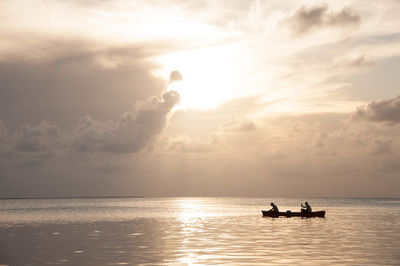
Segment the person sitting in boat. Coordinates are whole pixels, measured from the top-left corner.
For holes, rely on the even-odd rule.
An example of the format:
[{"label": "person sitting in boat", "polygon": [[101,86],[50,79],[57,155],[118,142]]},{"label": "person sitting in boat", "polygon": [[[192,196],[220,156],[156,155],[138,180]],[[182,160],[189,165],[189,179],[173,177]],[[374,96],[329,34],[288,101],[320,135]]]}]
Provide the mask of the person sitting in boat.
[{"label": "person sitting in boat", "polygon": [[279,212],[278,208],[275,204],[271,202],[271,204],[269,204],[273,207],[268,211],[272,212],[274,212],[278,213]]},{"label": "person sitting in boat", "polygon": [[308,203],[309,202],[305,202],[305,205],[301,204],[301,208],[302,206],[301,212],[311,213],[312,212],[312,208],[311,207]]}]

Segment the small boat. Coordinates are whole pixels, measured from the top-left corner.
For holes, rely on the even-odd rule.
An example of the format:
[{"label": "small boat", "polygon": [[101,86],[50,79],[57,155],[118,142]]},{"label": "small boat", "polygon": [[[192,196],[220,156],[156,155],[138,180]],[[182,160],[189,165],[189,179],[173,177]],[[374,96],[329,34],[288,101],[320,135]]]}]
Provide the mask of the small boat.
[{"label": "small boat", "polygon": [[277,212],[261,210],[262,214],[265,217],[281,217],[279,216],[288,217],[308,217],[306,218],[315,217],[325,217],[325,211],[317,211],[309,213],[303,212],[293,212],[289,211],[283,212]]}]

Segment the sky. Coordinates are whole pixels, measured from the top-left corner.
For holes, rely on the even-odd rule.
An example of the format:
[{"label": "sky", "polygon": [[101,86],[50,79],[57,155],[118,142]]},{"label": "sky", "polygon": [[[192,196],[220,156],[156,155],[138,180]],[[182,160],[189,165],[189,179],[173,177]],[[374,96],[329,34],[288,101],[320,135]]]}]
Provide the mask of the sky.
[{"label": "sky", "polygon": [[400,2],[395,0],[375,1],[342,0],[332,1],[206,1],[161,0],[141,1],[115,0],[2,0],[0,8],[0,197],[126,196],[130,195],[151,197],[174,196],[312,197],[400,197]]}]

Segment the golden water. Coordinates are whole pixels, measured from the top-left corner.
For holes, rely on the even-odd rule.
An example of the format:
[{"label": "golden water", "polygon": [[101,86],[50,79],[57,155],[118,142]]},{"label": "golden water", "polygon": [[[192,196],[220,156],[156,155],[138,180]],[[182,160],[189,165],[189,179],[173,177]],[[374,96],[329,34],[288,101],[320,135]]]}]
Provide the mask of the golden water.
[{"label": "golden water", "polygon": [[269,201],[273,201],[283,210],[298,210],[303,199],[212,198],[186,198],[110,199],[97,199],[0,200],[0,265],[169,265],[218,265],[222,264],[239,265],[400,265],[400,199],[308,199],[314,210],[327,210],[326,218],[262,218],[260,210],[268,208]]}]

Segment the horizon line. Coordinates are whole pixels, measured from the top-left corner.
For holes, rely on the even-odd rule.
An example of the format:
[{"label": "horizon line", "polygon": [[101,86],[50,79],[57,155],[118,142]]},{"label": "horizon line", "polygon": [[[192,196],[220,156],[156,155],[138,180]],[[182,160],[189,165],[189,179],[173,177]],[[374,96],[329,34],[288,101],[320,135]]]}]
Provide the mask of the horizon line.
[{"label": "horizon line", "polygon": [[0,200],[7,200],[30,199],[85,199],[108,198],[261,198],[265,199],[288,198],[299,198],[322,199],[330,199],[328,198],[335,199],[375,199],[400,199],[400,197],[384,197],[370,196],[372,197],[364,196],[310,196],[308,197],[304,196],[282,197],[270,197],[264,196],[266,197],[254,196],[149,196],[127,195],[120,196],[112,195],[107,196],[60,196],[28,197],[0,197]]}]

